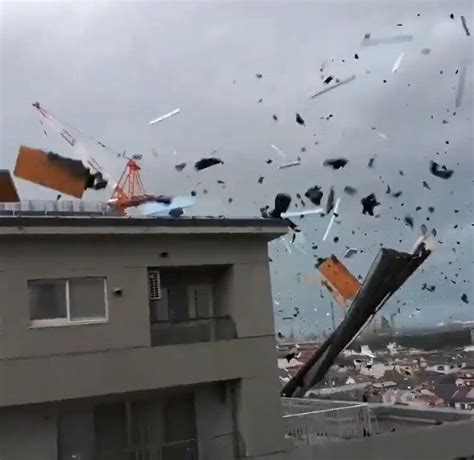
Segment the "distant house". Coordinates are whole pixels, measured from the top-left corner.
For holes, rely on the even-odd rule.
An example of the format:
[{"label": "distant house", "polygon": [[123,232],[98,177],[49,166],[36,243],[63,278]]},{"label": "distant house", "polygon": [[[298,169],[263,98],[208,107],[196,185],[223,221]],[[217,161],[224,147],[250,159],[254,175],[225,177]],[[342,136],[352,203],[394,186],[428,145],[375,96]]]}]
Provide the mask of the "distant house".
[{"label": "distant house", "polygon": [[452,400],[455,408],[459,409],[468,410],[474,410],[474,388],[464,387],[460,387],[457,391],[453,396]]}]

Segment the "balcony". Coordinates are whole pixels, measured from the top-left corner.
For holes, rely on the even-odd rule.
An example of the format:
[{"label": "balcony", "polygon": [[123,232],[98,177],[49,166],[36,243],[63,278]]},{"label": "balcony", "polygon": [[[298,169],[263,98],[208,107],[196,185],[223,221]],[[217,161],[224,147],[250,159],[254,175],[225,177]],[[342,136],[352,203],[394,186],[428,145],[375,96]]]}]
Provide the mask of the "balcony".
[{"label": "balcony", "polygon": [[376,431],[376,418],[371,412],[368,404],[348,402],[294,398],[282,398],[282,405],[286,436],[294,441],[296,446],[305,445],[313,445],[330,440],[345,439],[355,439],[369,436]]},{"label": "balcony", "polygon": [[231,340],[237,338],[236,325],[232,318],[227,315],[222,317],[215,317],[192,319],[186,321],[174,322],[160,322],[152,323],[151,328],[151,342],[152,346],[157,346],[183,344],[218,341],[223,340]]}]

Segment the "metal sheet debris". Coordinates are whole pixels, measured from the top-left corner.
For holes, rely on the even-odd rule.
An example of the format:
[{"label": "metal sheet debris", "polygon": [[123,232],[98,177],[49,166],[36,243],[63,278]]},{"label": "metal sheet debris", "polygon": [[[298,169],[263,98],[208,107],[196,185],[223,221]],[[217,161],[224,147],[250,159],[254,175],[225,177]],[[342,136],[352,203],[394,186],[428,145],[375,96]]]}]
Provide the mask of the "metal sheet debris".
[{"label": "metal sheet debris", "polygon": [[219,158],[211,157],[207,158],[203,158],[196,162],[194,166],[194,168],[198,171],[220,164],[221,164],[225,163]]},{"label": "metal sheet debris", "polygon": [[466,36],[470,36],[470,32],[467,25],[466,19],[464,15],[461,15],[460,17],[463,28],[466,34]]},{"label": "metal sheet debris", "polygon": [[326,240],[330,232],[335,220],[338,215],[339,205],[341,200],[342,199],[338,198],[335,205],[331,218],[325,233],[323,237],[323,241],[327,241]]},{"label": "metal sheet debris", "polygon": [[171,117],[180,113],[180,109],[178,108],[174,110],[156,118],[150,121],[149,124],[152,125],[160,122]]},{"label": "metal sheet debris", "polygon": [[398,70],[405,55],[405,54],[403,51],[399,56],[394,64],[392,69],[392,73],[396,73]]},{"label": "metal sheet debris", "polygon": [[15,186],[13,179],[9,170],[0,170],[0,203],[15,203],[20,201],[20,199]]},{"label": "metal sheet debris", "polygon": [[277,152],[282,158],[287,158],[287,157],[286,153],[277,146],[273,144],[271,144],[271,148]]},{"label": "metal sheet debris", "polygon": [[19,152],[14,173],[15,176],[23,179],[81,199],[86,188],[102,189],[107,185],[100,173],[91,174],[89,169],[85,167],[81,161],[67,158],[51,152],[48,153],[43,150],[20,146]]},{"label": "metal sheet debris", "polygon": [[301,161],[297,160],[298,161],[295,161],[279,165],[278,164],[278,169],[286,169],[291,167],[298,166],[301,164]]},{"label": "metal sheet debris", "polygon": [[354,73],[353,75],[343,80],[342,80],[335,84],[329,87],[323,89],[317,92],[309,98],[313,99],[334,89],[338,87],[348,83],[354,80],[355,80],[356,76]]},{"label": "metal sheet debris", "polygon": [[348,301],[354,298],[357,294],[360,288],[360,284],[358,281],[342,263],[336,256],[332,255],[330,258],[324,259],[318,264],[317,268],[320,273],[323,284],[327,287],[339,305],[346,306]]},{"label": "metal sheet debris", "polygon": [[287,212],[281,213],[281,217],[284,218],[299,217],[303,216],[308,215],[320,214],[324,212],[324,208],[316,208],[312,209],[306,210]]},{"label": "metal sheet debris", "polygon": [[285,385],[281,392],[282,396],[289,397],[299,397],[304,396],[307,390],[322,380],[337,357],[357,336],[390,298],[420,266],[432,252],[422,241],[412,254],[405,253],[391,249],[382,248],[373,263],[356,297],[347,312],[343,320],[326,341],[321,345],[298,371],[296,375]]}]

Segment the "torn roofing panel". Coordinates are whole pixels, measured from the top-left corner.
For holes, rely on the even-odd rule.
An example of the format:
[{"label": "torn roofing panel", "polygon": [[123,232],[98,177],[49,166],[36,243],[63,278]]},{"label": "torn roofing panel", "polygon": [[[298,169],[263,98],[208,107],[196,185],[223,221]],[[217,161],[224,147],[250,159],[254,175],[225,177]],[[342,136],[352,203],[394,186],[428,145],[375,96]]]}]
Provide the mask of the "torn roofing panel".
[{"label": "torn roofing panel", "polygon": [[40,149],[31,148],[23,146],[20,146],[19,152],[14,173],[15,176],[23,179],[78,198],[82,198],[85,189],[90,181],[90,174],[88,169],[78,160],[74,160],[62,157],[56,154],[46,152]]},{"label": "torn roofing panel", "polygon": [[334,362],[340,352],[344,350],[360,332],[372,317],[403,284],[424,261],[431,254],[424,241],[416,247],[414,253],[410,254],[389,249],[381,249],[370,269],[366,278],[345,317],[331,336],[327,339],[302,368],[303,370],[292,379],[282,390],[282,395],[289,397],[304,395],[309,388],[320,382]]},{"label": "torn roofing panel", "polygon": [[18,194],[12,177],[10,171],[6,170],[0,170],[0,202],[7,203],[15,203],[21,201]]},{"label": "torn roofing panel", "polygon": [[331,257],[323,260],[317,267],[317,268],[320,273],[323,284],[328,288],[336,300],[340,305],[346,305],[347,301],[355,297],[360,289],[360,284],[357,280],[336,256],[332,255]]}]

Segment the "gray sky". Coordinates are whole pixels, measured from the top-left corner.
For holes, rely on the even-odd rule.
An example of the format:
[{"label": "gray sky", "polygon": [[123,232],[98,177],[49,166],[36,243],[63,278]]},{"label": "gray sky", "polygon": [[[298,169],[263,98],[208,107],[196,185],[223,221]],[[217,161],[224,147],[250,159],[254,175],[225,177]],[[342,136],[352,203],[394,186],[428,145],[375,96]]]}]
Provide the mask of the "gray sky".
[{"label": "gray sky", "polygon": [[[68,156],[74,153],[52,129],[45,138],[31,102],[39,101],[58,117],[117,150],[143,154],[143,179],[149,193],[186,195],[195,189],[199,201],[192,213],[234,216],[259,215],[260,207],[272,203],[276,192],[288,192],[295,198],[317,183],[326,193],[332,184],[341,199],[340,224],[335,226],[327,242],[321,242],[329,218],[307,217],[300,222],[306,236],[305,255],[294,248],[289,255],[280,241],[272,244],[272,284],[281,306],[275,307],[277,326],[284,330],[321,331],[330,324],[328,295],[320,299],[318,280],[307,286],[303,280],[308,273],[315,277],[313,254],[324,258],[332,253],[342,258],[346,245],[364,250],[346,262],[355,274],[365,275],[380,245],[409,251],[418,236],[421,223],[436,228],[440,242],[431,258],[385,309],[387,315],[402,306],[397,322],[402,325],[431,324],[450,319],[473,319],[472,261],[473,83],[472,73],[473,39],[463,31],[459,15],[466,15],[468,27],[474,32],[472,1],[373,1],[281,2],[121,2],[1,3],[1,135],[0,168],[13,168],[19,144],[48,148]],[[343,79],[356,73],[356,80],[312,100],[308,96],[323,88],[320,69],[324,62],[324,74]],[[125,163],[91,143],[85,144],[114,177],[119,175]],[[413,33],[412,42],[360,47],[362,37],[369,31],[373,39]],[[18,180],[21,197],[41,199],[54,198],[56,193]],[[216,149],[224,164],[199,172],[192,171],[192,163]],[[377,209],[380,218],[361,215],[360,198],[374,192],[381,204]],[[286,152],[290,161],[301,155],[301,166],[278,171],[279,157],[269,146],[274,143]],[[432,176],[428,170],[430,158],[456,171],[449,182]],[[454,106],[459,76],[454,73],[467,65],[466,85],[461,107]],[[324,159],[340,156],[350,160],[346,168],[335,171],[322,166]],[[151,127],[148,121],[179,106],[182,114]],[[281,317],[292,313],[294,305],[300,308],[302,320],[282,321]],[[406,54],[397,73],[392,74],[392,66],[402,51]],[[397,199],[384,194],[387,185],[404,194]],[[342,193],[346,184],[360,190],[355,198]],[[402,224],[406,214],[415,218],[415,231]],[[86,200],[106,199],[108,195],[88,192]],[[433,294],[420,289],[424,282],[438,286]],[[179,174],[172,165],[186,160],[188,167]],[[295,123],[296,111],[306,120],[305,128]],[[367,169],[367,161],[376,154],[374,169]],[[459,300],[465,292],[472,303],[466,305]],[[418,306],[422,311],[413,318],[408,318]],[[427,206],[435,206],[435,214],[428,214]],[[419,52],[424,48],[432,49],[428,56]],[[433,190],[421,187],[425,179]],[[225,180],[225,189],[216,181]]]}]

